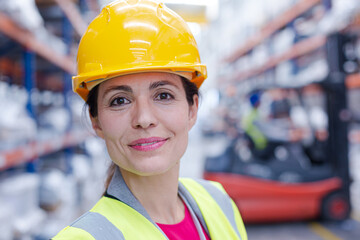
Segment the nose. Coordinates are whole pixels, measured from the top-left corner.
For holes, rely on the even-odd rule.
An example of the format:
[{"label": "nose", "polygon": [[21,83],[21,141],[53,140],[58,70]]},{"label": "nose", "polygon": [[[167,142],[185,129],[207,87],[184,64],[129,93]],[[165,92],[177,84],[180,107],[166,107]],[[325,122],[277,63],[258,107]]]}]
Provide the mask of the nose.
[{"label": "nose", "polygon": [[150,127],[153,127],[157,125],[157,119],[154,113],[154,110],[150,101],[145,98],[138,98],[135,103],[134,106],[133,112],[132,123],[133,127],[137,129],[146,129]]}]

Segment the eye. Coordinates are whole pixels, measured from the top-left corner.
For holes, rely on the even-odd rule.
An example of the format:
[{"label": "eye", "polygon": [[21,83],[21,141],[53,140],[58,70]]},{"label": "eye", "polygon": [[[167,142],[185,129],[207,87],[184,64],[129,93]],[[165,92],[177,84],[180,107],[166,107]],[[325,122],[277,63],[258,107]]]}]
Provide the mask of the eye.
[{"label": "eye", "polygon": [[173,95],[172,95],[169,93],[164,92],[162,93],[161,93],[156,96],[156,100],[170,100],[174,98]]},{"label": "eye", "polygon": [[131,103],[130,102],[129,100],[123,97],[118,97],[114,99],[110,102],[110,106],[121,106],[127,104]]}]

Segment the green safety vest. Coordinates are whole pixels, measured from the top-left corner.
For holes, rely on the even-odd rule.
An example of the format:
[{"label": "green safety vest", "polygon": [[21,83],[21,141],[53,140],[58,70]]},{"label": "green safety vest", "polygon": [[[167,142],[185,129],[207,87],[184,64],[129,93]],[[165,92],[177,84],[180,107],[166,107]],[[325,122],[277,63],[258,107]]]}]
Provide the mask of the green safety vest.
[{"label": "green safety vest", "polygon": [[254,144],[256,149],[261,150],[263,150],[267,145],[267,140],[266,136],[262,133],[254,123],[258,118],[258,113],[257,109],[252,109],[251,111],[248,115],[244,117],[242,124],[242,126],[244,130],[248,135],[250,137]]},{"label": "green safety vest", "polygon": [[[108,195],[101,198],[93,208],[69,226],[62,230],[53,240],[68,240],[72,239],[81,240],[124,240],[146,240],[164,240],[168,239],[158,226],[154,223],[141,205],[130,192],[119,173],[116,174],[121,182],[112,180],[108,189]],[[179,193],[192,215],[195,224],[202,239],[206,239],[202,235],[201,224],[212,240],[247,240],[247,237],[244,225],[236,206],[219,183],[202,180],[181,179],[179,183]]]}]

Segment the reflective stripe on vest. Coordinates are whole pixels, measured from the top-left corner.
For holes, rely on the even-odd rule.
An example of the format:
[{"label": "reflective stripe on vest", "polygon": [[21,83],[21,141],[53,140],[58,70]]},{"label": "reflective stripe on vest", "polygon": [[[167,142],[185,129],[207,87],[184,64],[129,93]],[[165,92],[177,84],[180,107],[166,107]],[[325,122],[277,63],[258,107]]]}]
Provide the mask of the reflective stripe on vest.
[{"label": "reflective stripe on vest", "polygon": [[199,180],[195,181],[191,179],[182,179],[180,180],[191,194],[197,203],[199,207],[210,233],[210,237],[212,240],[233,239],[231,240],[240,239],[244,240],[247,238],[245,235],[243,239],[239,232],[238,227],[235,220],[235,213],[233,207],[232,201],[225,193],[220,184],[207,181],[203,180]]},{"label": "reflective stripe on vest", "polygon": [[84,230],[90,234],[96,239],[108,239],[125,240],[124,236],[123,235],[118,228],[117,228],[106,218],[102,215],[98,213],[94,212],[87,212],[84,216],[72,224],[72,227],[78,228]]},{"label": "reflective stripe on vest", "polygon": [[240,239],[241,239],[240,233],[239,232],[235,221],[235,217],[233,207],[231,201],[231,200],[228,196],[212,183],[207,181],[198,181],[209,193],[214,199],[221,208],[224,213],[228,219],[233,228],[236,232]]},{"label": "reflective stripe on vest", "polygon": [[[165,240],[169,239],[157,228],[157,225],[155,225],[142,215],[134,209],[126,204],[116,199],[109,198],[104,196],[93,208],[91,211],[99,213],[106,217],[113,225],[121,231],[125,239],[130,240],[144,239],[145,240],[152,239],[161,240]],[[105,240],[103,237],[96,240]],[[106,239],[107,240],[114,240],[112,239]]]}]

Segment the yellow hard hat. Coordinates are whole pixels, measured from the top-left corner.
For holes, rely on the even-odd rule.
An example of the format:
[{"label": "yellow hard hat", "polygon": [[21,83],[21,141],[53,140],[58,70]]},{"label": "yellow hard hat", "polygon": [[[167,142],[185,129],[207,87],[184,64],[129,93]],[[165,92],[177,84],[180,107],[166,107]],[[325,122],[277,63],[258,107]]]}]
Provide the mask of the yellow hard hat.
[{"label": "yellow hard hat", "polygon": [[80,41],[77,58],[77,76],[73,76],[73,90],[77,93],[86,101],[88,93],[93,87],[106,80],[117,76],[140,72],[172,72],[186,77],[199,87],[207,76],[206,66],[201,62],[196,42],[189,28],[184,20],[174,12],[162,4],[152,0],[121,0],[115,1],[104,7],[102,11],[91,23]]}]

